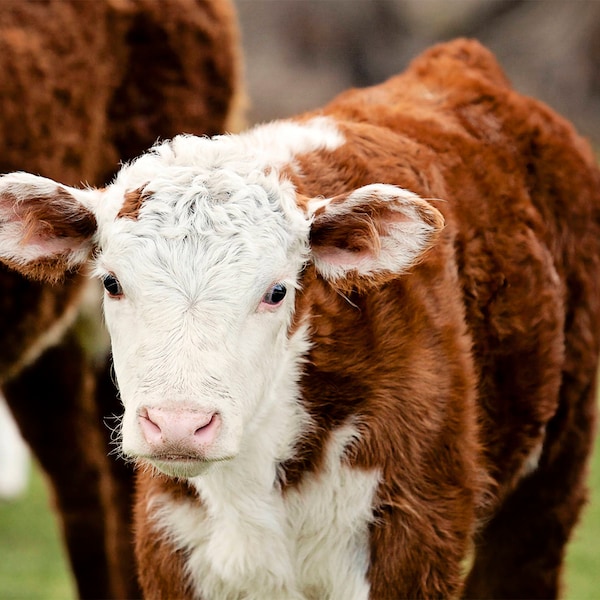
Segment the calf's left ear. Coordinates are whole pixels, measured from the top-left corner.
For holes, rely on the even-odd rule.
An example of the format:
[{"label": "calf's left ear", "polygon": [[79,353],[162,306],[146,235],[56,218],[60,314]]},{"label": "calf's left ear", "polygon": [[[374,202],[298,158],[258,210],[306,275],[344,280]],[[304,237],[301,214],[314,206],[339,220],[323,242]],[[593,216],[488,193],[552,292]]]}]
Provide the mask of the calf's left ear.
[{"label": "calf's left ear", "polygon": [[328,199],[314,199],[309,202],[309,210],[313,215],[310,236],[311,253],[314,264],[323,277],[339,287],[368,287],[388,279],[390,275],[403,273],[420,260],[423,255],[434,243],[438,233],[444,228],[444,218],[440,212],[414,193],[392,185],[374,184]]},{"label": "calf's left ear", "polygon": [[24,173],[12,173],[0,177],[0,260],[11,268],[29,277],[42,280],[55,281],[61,278],[67,270],[75,268],[87,261],[93,247],[93,238],[97,227],[96,220],[91,208],[95,197],[99,194],[98,190],[82,190],[62,185],[49,179]]}]

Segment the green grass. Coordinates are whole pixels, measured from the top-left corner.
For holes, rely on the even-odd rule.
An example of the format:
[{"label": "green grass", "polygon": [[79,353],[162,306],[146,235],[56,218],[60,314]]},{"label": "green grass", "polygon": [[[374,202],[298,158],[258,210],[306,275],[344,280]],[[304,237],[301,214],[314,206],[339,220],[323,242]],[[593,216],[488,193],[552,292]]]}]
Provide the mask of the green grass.
[{"label": "green grass", "polygon": [[44,480],[39,471],[34,468],[26,495],[18,501],[0,504],[0,599],[5,600],[68,600],[76,597],[73,583],[67,568],[67,563],[60,539],[58,525],[53,517],[51,504]]},{"label": "green grass", "polygon": [[566,580],[565,599],[570,600],[600,600],[600,437],[597,437],[595,452],[591,462],[591,469],[588,481],[591,492],[590,502],[586,508],[581,521],[578,526],[568,550],[566,564]]},{"label": "green grass", "polygon": [[[51,506],[42,477],[38,471],[34,470],[28,492],[21,501],[10,503],[0,503],[0,600],[71,600],[75,598],[74,586],[67,569],[65,556],[59,541],[58,529],[51,512]],[[568,551],[565,600],[600,600],[600,439],[592,463],[590,482],[592,497]]]}]

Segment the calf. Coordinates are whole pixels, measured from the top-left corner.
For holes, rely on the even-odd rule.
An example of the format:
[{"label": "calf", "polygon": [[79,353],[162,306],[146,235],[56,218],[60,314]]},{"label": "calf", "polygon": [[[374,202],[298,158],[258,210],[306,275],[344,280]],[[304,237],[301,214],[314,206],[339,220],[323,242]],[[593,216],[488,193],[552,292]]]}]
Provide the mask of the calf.
[{"label": "calf", "polygon": [[[565,121],[540,103],[513,92],[492,56],[474,41],[459,40],[435,47],[415,60],[406,72],[377,87],[346,92],[320,111],[261,126],[237,136],[175,137],[125,166],[107,189],[77,189],[20,172],[0,178],[0,255],[8,265],[33,278],[54,278],[89,261],[106,289],[104,305],[124,412],[121,428],[123,453],[138,464],[136,516],[137,556],[141,584],[148,598],[279,598],[556,597],[564,548],[584,500],[584,470],[592,441],[600,317],[600,178],[592,152]],[[462,573],[468,556],[472,565],[466,578]]]}]

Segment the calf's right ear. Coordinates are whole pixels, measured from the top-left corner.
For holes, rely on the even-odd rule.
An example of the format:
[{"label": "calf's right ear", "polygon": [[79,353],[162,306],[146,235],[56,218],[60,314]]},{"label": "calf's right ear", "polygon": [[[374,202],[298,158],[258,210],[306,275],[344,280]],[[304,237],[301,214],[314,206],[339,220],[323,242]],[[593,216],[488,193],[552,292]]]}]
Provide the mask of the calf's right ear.
[{"label": "calf's right ear", "polygon": [[12,173],[0,177],[0,261],[20,273],[39,280],[56,281],[63,277],[66,271],[76,268],[87,261],[93,248],[93,241],[97,226],[96,219],[92,210],[94,199],[99,193],[97,189],[81,190],[59,184],[49,179],[24,173]]}]

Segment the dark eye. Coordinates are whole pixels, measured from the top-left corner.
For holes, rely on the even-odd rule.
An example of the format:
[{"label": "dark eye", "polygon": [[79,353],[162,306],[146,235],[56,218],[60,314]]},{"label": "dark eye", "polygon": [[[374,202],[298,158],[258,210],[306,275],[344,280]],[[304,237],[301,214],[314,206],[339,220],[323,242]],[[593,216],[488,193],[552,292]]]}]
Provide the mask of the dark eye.
[{"label": "dark eye", "polygon": [[281,283],[277,283],[270,288],[263,297],[262,300],[263,303],[271,306],[275,306],[282,302],[286,295],[287,291],[285,286]]},{"label": "dark eye", "polygon": [[103,278],[102,282],[105,289],[111,297],[119,297],[123,295],[123,291],[120,283],[116,277],[112,274],[108,274]]}]

